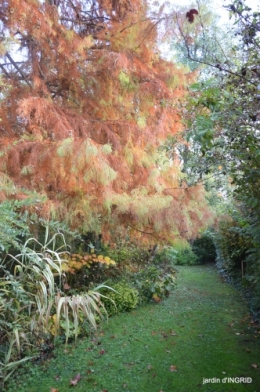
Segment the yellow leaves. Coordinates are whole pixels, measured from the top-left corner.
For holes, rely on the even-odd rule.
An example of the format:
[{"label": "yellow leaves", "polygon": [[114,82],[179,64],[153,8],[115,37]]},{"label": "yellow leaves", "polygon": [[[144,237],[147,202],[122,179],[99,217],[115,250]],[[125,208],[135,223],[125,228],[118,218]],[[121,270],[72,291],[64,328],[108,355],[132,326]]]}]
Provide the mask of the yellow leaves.
[{"label": "yellow leaves", "polygon": [[78,269],[82,268],[83,264],[82,262],[78,261],[79,262],[75,261],[71,261],[70,266],[71,264],[71,267],[78,270]]},{"label": "yellow leaves", "polygon": [[131,143],[127,143],[127,144],[124,148],[125,159],[127,163],[130,167],[133,165],[134,161],[134,156],[132,148],[132,144]]},{"label": "yellow leaves", "polygon": [[108,257],[105,257],[105,263],[109,265],[116,265],[116,262]]},{"label": "yellow leaves", "polygon": [[125,88],[127,88],[129,86],[130,80],[129,76],[123,71],[121,71],[118,76],[118,78],[122,87]]},{"label": "yellow leaves", "polygon": [[57,336],[58,332],[57,334],[56,322],[57,324],[57,315],[55,314],[49,319],[48,332],[53,336]]},{"label": "yellow leaves", "polygon": [[161,298],[156,294],[153,294],[152,298],[154,301],[158,303],[161,302]]},{"label": "yellow leaves", "polygon": [[102,147],[102,152],[107,155],[111,154],[112,152],[112,148],[111,144],[104,144]]},{"label": "yellow leaves", "polygon": [[6,48],[4,44],[1,42],[0,43],[0,56],[4,56],[5,52],[6,52]]},{"label": "yellow leaves", "polygon": [[169,88],[173,89],[178,87],[177,86],[181,83],[179,83],[179,79],[177,75],[171,75],[167,78],[166,79],[166,84]]},{"label": "yellow leaves", "polygon": [[110,167],[106,162],[102,162],[102,165],[100,165],[100,170],[101,168],[99,175],[99,179],[98,179],[101,184],[106,186],[107,185],[113,181],[117,176],[117,172]]},{"label": "yellow leaves", "polygon": [[84,50],[89,49],[94,43],[93,39],[91,35],[84,37],[84,39],[83,39],[79,42],[77,46],[77,50],[79,54],[83,54]]},{"label": "yellow leaves", "polygon": [[116,265],[116,262],[107,256],[99,255],[94,254],[96,253],[93,253],[89,254],[82,255],[78,254],[72,254],[67,258],[67,262],[62,263],[61,267],[62,271],[71,273],[73,274],[80,270],[80,269],[84,267],[87,268],[91,268],[94,262],[95,263],[99,263],[107,265]]},{"label": "yellow leaves", "polygon": [[65,44],[62,42],[60,42],[58,46],[58,50],[57,50],[59,54],[63,54],[66,50]]},{"label": "yellow leaves", "polygon": [[74,35],[74,31],[72,30],[66,30],[66,38],[70,43],[73,39]]},{"label": "yellow leaves", "polygon": [[59,157],[64,157],[72,154],[73,148],[73,138],[65,138],[60,144],[57,150],[57,153]]},{"label": "yellow leaves", "polygon": [[92,157],[97,155],[98,154],[98,150],[95,145],[89,143],[86,145],[85,154],[86,160],[87,162],[89,158],[93,158]]},{"label": "yellow leaves", "polygon": [[146,124],[146,118],[147,117],[143,116],[140,115],[137,119],[137,126],[138,124],[139,128],[143,129],[141,128],[145,128]]},{"label": "yellow leaves", "polygon": [[61,271],[65,272],[69,271],[69,267],[67,263],[62,263],[61,266]]},{"label": "yellow leaves", "polygon": [[111,259],[107,256],[103,257],[105,256],[99,255],[98,257],[98,261],[104,264],[111,265],[115,265],[116,263],[115,261]]},{"label": "yellow leaves", "polygon": [[155,169],[152,169],[149,175],[148,180],[148,184],[152,186],[153,185],[155,186],[157,183],[157,178],[160,177],[160,170],[157,168],[153,168]]}]

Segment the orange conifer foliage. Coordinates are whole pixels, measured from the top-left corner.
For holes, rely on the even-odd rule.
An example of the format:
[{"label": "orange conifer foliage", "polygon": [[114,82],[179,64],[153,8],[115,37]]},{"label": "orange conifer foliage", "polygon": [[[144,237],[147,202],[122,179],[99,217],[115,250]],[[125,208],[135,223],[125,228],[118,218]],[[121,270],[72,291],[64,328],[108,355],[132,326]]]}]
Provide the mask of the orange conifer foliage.
[{"label": "orange conifer foliage", "polygon": [[180,168],[178,161],[170,162],[158,148],[167,135],[176,135],[182,128],[177,102],[185,95],[187,76],[172,64],[160,58],[156,50],[156,27],[146,15],[145,2],[139,1],[85,0],[4,0],[0,6],[1,23],[0,28],[1,40],[0,45],[2,80],[0,139],[1,147],[0,172],[13,181],[20,193],[22,189],[35,190],[46,198],[37,209],[37,213],[46,218],[65,219],[73,227],[78,227],[82,230],[101,231],[106,239],[111,231],[124,230],[131,235],[146,237],[149,241],[160,240],[165,241],[176,236],[192,238],[209,217],[202,188],[189,189],[179,186]]}]

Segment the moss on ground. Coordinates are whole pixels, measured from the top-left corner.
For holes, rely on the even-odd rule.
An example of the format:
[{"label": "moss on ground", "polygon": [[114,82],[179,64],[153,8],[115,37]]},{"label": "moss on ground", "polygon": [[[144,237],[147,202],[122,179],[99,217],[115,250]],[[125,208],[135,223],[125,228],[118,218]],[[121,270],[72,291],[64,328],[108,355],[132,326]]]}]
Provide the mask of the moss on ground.
[{"label": "moss on ground", "polygon": [[[221,391],[234,392],[244,391],[251,392],[260,390],[260,329],[252,323],[247,305],[236,290],[230,284],[222,282],[215,268],[211,266],[179,267],[177,288],[168,299],[159,304],[146,306],[114,317],[89,339],[79,340],[74,344],[56,349],[54,358],[38,366],[26,365],[9,384],[7,391],[32,392],[67,392],[74,388],[70,383],[80,373],[80,378],[75,387],[76,391],[106,392],[194,392],[198,391],[209,392]],[[236,382],[240,377],[253,379],[251,383]],[[221,381],[227,377],[226,383]]]}]

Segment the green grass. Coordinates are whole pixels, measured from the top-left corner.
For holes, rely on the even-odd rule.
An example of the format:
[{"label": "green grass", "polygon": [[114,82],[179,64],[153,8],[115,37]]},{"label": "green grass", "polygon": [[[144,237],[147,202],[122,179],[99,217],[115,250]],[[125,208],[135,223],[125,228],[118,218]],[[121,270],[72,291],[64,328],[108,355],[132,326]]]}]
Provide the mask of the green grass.
[{"label": "green grass", "polygon": [[[121,314],[110,319],[108,324],[103,324],[101,329],[89,339],[81,340],[66,347],[61,347],[55,351],[55,357],[39,366],[26,365],[9,385],[7,392],[49,392],[54,387],[60,392],[71,391],[74,387],[76,391],[107,392],[192,392],[201,391],[205,392],[222,391],[235,392],[244,391],[248,392],[260,391],[260,331],[252,323],[246,304],[238,293],[231,285],[222,282],[214,268],[209,266],[179,267],[178,287],[167,300],[157,305],[151,305],[140,308],[130,313]],[[226,377],[252,377],[252,384],[218,382],[203,384],[203,379],[221,380]],[[70,386],[70,381],[80,372],[81,378],[75,387]]]}]

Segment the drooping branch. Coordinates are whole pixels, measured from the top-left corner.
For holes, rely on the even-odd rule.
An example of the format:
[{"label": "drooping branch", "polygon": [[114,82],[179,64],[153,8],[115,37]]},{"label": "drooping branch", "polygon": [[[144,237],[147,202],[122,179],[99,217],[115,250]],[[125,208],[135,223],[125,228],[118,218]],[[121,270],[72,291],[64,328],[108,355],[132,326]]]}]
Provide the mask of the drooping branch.
[{"label": "drooping branch", "polygon": [[[41,217],[64,220],[72,227],[83,231],[100,230],[107,239],[114,230],[125,233],[131,225],[133,237],[151,241],[166,241],[191,226],[189,214],[185,212],[193,202],[192,197],[186,192],[175,189],[181,176],[178,160],[172,166],[165,155],[157,149],[168,136],[173,136],[182,130],[179,110],[176,102],[183,99],[187,77],[182,70],[163,59],[155,52],[157,28],[161,20],[151,20],[140,0],[113,2],[105,0],[79,1],[66,0],[42,2],[29,2],[25,0],[5,0],[15,5],[10,23],[4,27],[11,30],[14,37],[20,39],[21,47],[27,58],[20,66],[10,50],[6,57],[7,66],[1,65],[6,77],[14,80],[0,107],[1,126],[7,135],[13,130],[15,142],[0,157],[1,166],[16,185],[44,194],[46,199],[37,212]],[[192,218],[196,229],[189,231],[185,238],[191,235],[204,224],[203,219],[207,214],[204,202]],[[9,142],[0,140],[5,147]]]}]

